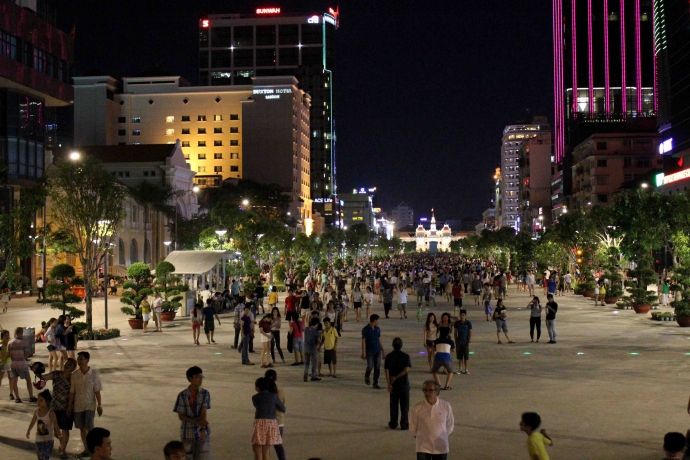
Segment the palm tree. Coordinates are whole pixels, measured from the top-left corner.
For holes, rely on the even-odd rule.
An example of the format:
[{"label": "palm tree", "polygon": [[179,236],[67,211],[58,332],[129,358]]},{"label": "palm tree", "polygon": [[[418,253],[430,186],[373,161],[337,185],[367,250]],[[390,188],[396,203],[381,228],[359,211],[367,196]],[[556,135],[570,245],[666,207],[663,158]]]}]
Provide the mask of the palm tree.
[{"label": "palm tree", "polygon": [[[172,186],[164,182],[157,182],[144,181],[134,187],[129,187],[129,194],[138,204],[144,208],[144,213],[145,235],[150,228],[151,232],[151,249],[150,260],[147,262],[152,265],[160,261],[160,222],[161,214],[169,218],[173,218],[176,204],[171,205],[170,202],[176,200],[177,194]],[[153,217],[153,225],[150,224],[151,217]]]}]

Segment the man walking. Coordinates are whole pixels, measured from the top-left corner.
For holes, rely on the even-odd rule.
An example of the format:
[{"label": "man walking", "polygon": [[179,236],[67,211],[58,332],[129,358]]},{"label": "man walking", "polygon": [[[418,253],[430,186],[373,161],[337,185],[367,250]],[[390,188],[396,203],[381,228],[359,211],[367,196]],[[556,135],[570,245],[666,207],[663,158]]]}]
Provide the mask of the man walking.
[{"label": "man walking", "polygon": [[546,325],[550,340],[549,340],[548,344],[553,344],[557,343],[556,338],[556,328],[555,324],[558,305],[553,299],[553,295],[551,294],[547,295],[547,301],[546,308],[547,311],[546,316]]},{"label": "man walking", "polygon": [[460,320],[455,322],[454,327],[454,334],[456,345],[456,351],[459,369],[457,374],[469,374],[468,368],[469,354],[469,343],[471,342],[472,330],[472,323],[466,319],[466,310],[460,310]]},{"label": "man walking", "polygon": [[317,375],[317,361],[318,353],[321,347],[321,333],[317,328],[320,322],[318,317],[313,317],[309,322],[309,326],[304,331],[304,353],[305,357],[304,378],[304,382],[307,382],[310,363],[311,365],[311,381],[318,381],[322,380]]},{"label": "man walking", "polygon": [[248,355],[253,332],[254,324],[249,306],[245,305],[241,319],[242,343],[242,347],[241,351],[242,355],[242,365],[255,365],[249,361],[249,357]]},{"label": "man walking", "polygon": [[44,282],[42,277],[39,277],[37,281],[38,299],[39,300],[43,299],[45,302],[45,297]]},{"label": "man walking", "polygon": [[154,319],[156,326],[156,332],[162,332],[162,307],[163,301],[158,292],[153,293],[153,300],[151,304],[152,312],[153,310]]},{"label": "man walking", "polygon": [[207,412],[210,408],[210,393],[201,386],[204,377],[201,368],[195,366],[187,369],[186,376],[189,383],[188,388],[179,393],[173,411],[177,413],[181,424],[180,428],[181,440],[185,447],[186,460],[207,460],[210,455],[210,430],[207,418]]},{"label": "man walking", "polygon": [[365,375],[365,382],[368,386],[371,382],[369,377],[373,368],[373,388],[378,389],[382,388],[378,384],[380,373],[381,358],[385,358],[385,353],[381,339],[381,332],[378,326],[379,315],[373,314],[370,317],[370,323],[362,329],[362,350],[361,359],[366,360],[367,364]]},{"label": "man walking", "polygon": [[[90,353],[83,351],[77,354],[78,369],[72,374],[69,398],[67,409],[67,417],[73,412],[74,416],[74,424],[76,428],[80,429],[81,438],[84,446],[88,446],[86,439],[88,432],[94,428],[95,411],[97,411],[99,418],[103,414],[101,395],[102,387],[100,377],[96,370],[89,367]],[[81,456],[88,457],[91,453],[84,451]]]},{"label": "man walking", "polygon": [[213,306],[211,299],[206,299],[206,306],[202,311],[204,327],[204,331],[207,338],[207,344],[215,343],[214,336],[215,325],[214,320],[214,316],[218,323],[220,327],[221,323],[216,310]]},{"label": "man walking", "polygon": [[535,276],[532,270],[529,270],[527,275],[526,282],[528,288],[529,296],[534,296],[535,278]]},{"label": "man walking", "polygon": [[15,330],[15,338],[7,343],[7,348],[11,362],[9,370],[10,386],[11,396],[14,392],[14,399],[16,403],[23,403],[19,396],[18,387],[18,380],[21,379],[25,380],[29,394],[29,402],[36,402],[37,400],[33,394],[33,387],[31,383],[27,359],[29,355],[29,348],[27,343],[23,338],[24,329],[18,326]]},{"label": "man walking", "polygon": [[390,420],[388,425],[392,429],[396,429],[398,425],[398,408],[400,411],[400,424],[401,430],[409,430],[408,414],[409,410],[409,398],[410,388],[408,374],[411,367],[411,363],[410,356],[402,351],[403,342],[401,338],[395,337],[392,343],[393,351],[386,356],[384,363],[385,374],[387,382],[387,386],[390,397]]},{"label": "man walking", "polygon": [[324,364],[327,364],[329,368],[329,376],[337,379],[336,372],[337,358],[336,349],[337,351],[338,334],[335,328],[331,324],[330,318],[327,317],[323,319],[324,329],[322,336],[322,344],[324,348]]},{"label": "man walking", "polygon": [[452,409],[449,403],[438,398],[440,386],[435,380],[426,380],[423,385],[425,400],[418,403],[412,408],[410,424],[410,434],[416,437],[416,444],[417,460],[446,460],[449,450],[448,439],[454,428],[454,418]]}]

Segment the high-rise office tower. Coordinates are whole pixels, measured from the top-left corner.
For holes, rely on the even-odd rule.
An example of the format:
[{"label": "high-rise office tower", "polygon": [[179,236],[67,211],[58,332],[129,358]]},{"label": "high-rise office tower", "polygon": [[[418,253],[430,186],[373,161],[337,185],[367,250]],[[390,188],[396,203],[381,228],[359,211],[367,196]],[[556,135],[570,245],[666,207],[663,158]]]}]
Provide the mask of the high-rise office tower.
[{"label": "high-rise office tower", "polygon": [[[690,11],[690,3],[686,0],[654,0],[655,44],[658,74],[659,104],[659,130],[662,134],[663,141],[659,152],[665,155],[670,154],[678,158],[683,152],[690,153],[690,70]],[[679,166],[677,160],[668,162],[673,168],[682,169],[687,167],[682,161]],[[671,172],[667,166],[665,172]]]},{"label": "high-rise office tower", "polygon": [[311,95],[310,119],[311,191],[314,212],[319,212],[325,219],[327,226],[336,223],[335,197],[337,193],[336,176],[335,136],[333,114],[333,93],[334,43],[338,22],[338,11],[331,9],[328,13],[312,14],[289,14],[282,12],[280,8],[258,8],[251,14],[227,14],[211,15],[199,21],[200,71],[200,85],[243,85],[251,83],[251,77],[286,75],[293,75],[298,78],[301,88]]},{"label": "high-rise office tower", "polygon": [[520,230],[521,224],[519,194],[520,169],[519,158],[519,152],[525,142],[544,132],[549,132],[550,130],[546,117],[538,116],[529,121],[506,126],[503,132],[501,151],[501,166],[496,175],[499,185],[496,207],[496,218],[497,228],[508,226]]},{"label": "high-rise office tower", "polygon": [[554,153],[556,162],[561,162],[568,151],[592,134],[599,132],[622,132],[640,129],[638,120],[655,116],[657,107],[655,71],[653,0],[553,0],[554,80],[555,115],[554,122]]}]

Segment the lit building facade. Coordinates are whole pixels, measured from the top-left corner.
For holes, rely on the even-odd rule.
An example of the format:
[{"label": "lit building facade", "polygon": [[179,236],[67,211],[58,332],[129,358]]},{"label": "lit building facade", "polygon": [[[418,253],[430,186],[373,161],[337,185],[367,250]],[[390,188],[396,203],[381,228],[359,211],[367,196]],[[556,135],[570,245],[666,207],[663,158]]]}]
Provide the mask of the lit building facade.
[{"label": "lit building facade", "polygon": [[425,229],[421,222],[415,230],[414,234],[406,234],[402,233],[398,235],[403,242],[415,242],[417,252],[427,252],[431,253],[444,252],[450,252],[450,243],[466,236],[462,235],[454,234],[448,224],[444,224],[441,230],[437,229],[435,216],[432,209],[432,216],[430,222],[430,226],[428,230]]},{"label": "lit building facade", "polygon": [[[73,58],[74,39],[56,27],[54,5],[53,1],[19,0],[0,0],[0,161],[3,165],[3,170],[0,174],[0,213],[7,214],[20,198],[22,187],[33,183],[43,177],[46,167],[45,151],[51,139],[49,135],[56,127],[53,122],[56,111],[69,107],[73,98],[73,93],[70,81]],[[21,261],[21,274],[29,278],[33,287],[37,278],[35,267],[38,262],[27,259]],[[39,214],[34,225],[43,227],[43,217]],[[0,259],[0,269],[4,269],[5,261]],[[38,267],[39,275],[42,267]]]},{"label": "lit building facade", "polygon": [[519,186],[519,152],[524,143],[544,131],[549,132],[550,128],[545,117],[535,117],[532,122],[506,126],[503,132],[501,151],[501,161],[500,174],[494,175],[499,183],[498,197],[496,203],[496,222],[497,228],[512,227],[519,231],[520,211]]},{"label": "lit building facade", "polygon": [[648,176],[651,171],[662,168],[662,157],[658,152],[660,134],[653,131],[647,134],[635,133],[614,134],[606,133],[595,134],[574,148],[573,155],[573,192],[571,203],[573,209],[586,209],[595,204],[606,206],[612,202],[613,194],[626,183],[638,181]]},{"label": "lit building facade", "polygon": [[519,172],[520,225],[520,230],[536,234],[547,226],[551,224],[551,189],[552,167],[552,139],[550,131],[539,131],[537,136],[525,141],[518,152]]},{"label": "lit building facade", "polygon": [[596,132],[625,132],[631,120],[656,116],[657,106],[655,68],[657,63],[654,51],[654,29],[652,0],[553,0],[554,82],[555,115],[554,122],[554,153],[556,162],[561,162],[571,148]]},{"label": "lit building facade", "polygon": [[391,220],[393,221],[395,230],[408,226],[414,225],[414,210],[408,205],[404,202],[401,202],[397,207],[392,210],[391,215]]},{"label": "lit building facade", "polygon": [[213,86],[222,85],[247,85],[252,77],[290,75],[298,78],[301,88],[311,96],[312,102],[310,109],[310,187],[315,209],[324,217],[327,225],[339,222],[334,205],[337,192],[336,175],[335,129],[333,114],[333,71],[335,63],[335,36],[339,20],[337,10],[316,14],[290,14],[282,12],[280,8],[258,8],[251,14],[224,14],[210,15],[199,20],[200,74],[200,84]]},{"label": "lit building facade", "polygon": [[362,188],[358,190],[354,189],[352,193],[340,193],[338,197],[340,201],[341,224],[342,228],[346,229],[356,224],[365,224],[370,230],[374,230],[377,226],[375,213],[373,207],[373,193],[376,188],[368,189]]},{"label": "lit building facade", "polygon": [[75,145],[115,145],[174,144],[179,140],[186,160],[196,174],[195,181],[199,187],[218,187],[226,179],[248,179],[263,183],[277,183],[291,198],[291,213],[298,218],[298,223],[305,231],[312,216],[310,189],[309,109],[311,101],[309,95],[299,89],[296,77],[254,77],[247,86],[190,87],[182,77],[157,77],[123,78],[121,83],[109,76],[74,78]]}]

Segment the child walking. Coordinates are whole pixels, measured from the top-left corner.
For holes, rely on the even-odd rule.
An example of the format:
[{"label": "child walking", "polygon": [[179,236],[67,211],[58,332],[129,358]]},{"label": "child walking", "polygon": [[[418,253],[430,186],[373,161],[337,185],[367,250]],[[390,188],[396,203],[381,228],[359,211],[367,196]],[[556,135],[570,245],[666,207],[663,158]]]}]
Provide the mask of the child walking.
[{"label": "child walking", "polygon": [[286,413],[285,405],[280,400],[275,382],[272,379],[263,377],[256,380],[255,385],[256,394],[251,399],[256,410],[255,414],[254,427],[251,439],[255,460],[269,460],[270,447],[277,445],[282,444],[282,438],[278,427],[276,410]]},{"label": "child walking", "polygon": [[520,430],[526,433],[528,437],[527,442],[528,453],[530,460],[549,460],[549,457],[546,451],[546,446],[552,446],[553,442],[544,429],[537,431],[541,424],[541,418],[536,412],[527,412],[522,414],[520,425]]},{"label": "child walking", "polygon": [[37,395],[37,401],[38,408],[34,413],[32,420],[26,434],[28,440],[31,432],[35,424],[37,426],[35,438],[37,456],[38,460],[48,460],[51,458],[54,445],[54,437],[60,439],[60,434],[55,413],[49,409],[52,398],[50,391],[46,389]]}]

